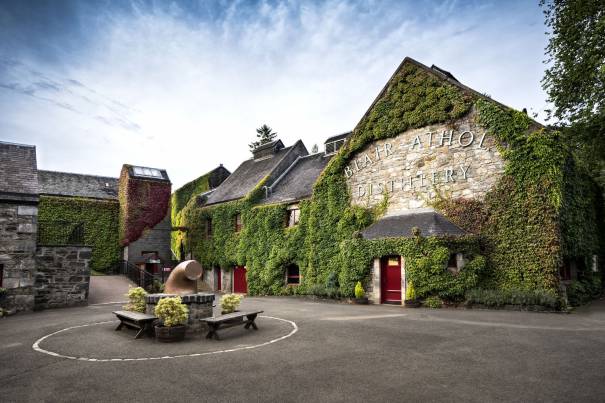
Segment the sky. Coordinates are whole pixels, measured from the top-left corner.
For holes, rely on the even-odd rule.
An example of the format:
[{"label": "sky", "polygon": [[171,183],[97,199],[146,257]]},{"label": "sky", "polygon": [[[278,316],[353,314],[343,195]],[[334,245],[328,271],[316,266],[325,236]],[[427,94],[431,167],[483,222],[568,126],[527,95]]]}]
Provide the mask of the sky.
[{"label": "sky", "polygon": [[509,1],[216,1],[3,0],[0,4],[0,140],[37,145],[38,168],[117,177],[123,163],[167,169],[175,189],[222,164],[233,172],[242,161],[251,157],[248,144],[256,139],[256,128],[267,123],[287,146],[301,138],[310,151],[315,143],[322,149],[326,137],[352,130],[405,56],[409,56],[429,66],[433,64],[451,72],[460,82],[511,107],[537,112],[540,121],[548,104],[540,83],[544,70],[546,39],[543,15],[537,0]]}]

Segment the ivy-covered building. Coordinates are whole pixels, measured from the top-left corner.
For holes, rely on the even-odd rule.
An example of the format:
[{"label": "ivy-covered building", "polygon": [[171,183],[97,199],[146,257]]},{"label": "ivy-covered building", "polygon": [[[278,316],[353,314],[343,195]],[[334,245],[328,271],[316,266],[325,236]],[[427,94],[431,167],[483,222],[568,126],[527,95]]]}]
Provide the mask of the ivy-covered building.
[{"label": "ivy-covered building", "polygon": [[120,178],[41,170],[37,168],[35,146],[0,142],[0,288],[6,289],[0,299],[0,308],[10,311],[17,311],[86,304],[87,300],[90,270],[104,271],[111,270],[121,260],[159,272],[162,266],[172,266],[173,260],[170,248],[171,225],[170,216],[170,201],[171,183],[165,171],[152,168],[124,165]]},{"label": "ivy-covered building", "polygon": [[501,104],[460,83],[450,72],[405,58],[353,130],[327,140],[324,153],[309,155],[301,140],[286,148],[280,140],[260,147],[210,194],[192,196],[178,224],[189,229],[184,241],[195,258],[214,274],[206,280],[212,288],[257,294],[303,294],[352,296],[357,282],[361,282],[373,303],[402,303],[404,299],[432,297],[455,302],[495,294],[507,304],[512,299],[532,299],[531,303],[558,306],[570,298],[600,290],[604,244],[601,192],[575,162],[567,145],[556,130],[539,125],[524,113]]}]

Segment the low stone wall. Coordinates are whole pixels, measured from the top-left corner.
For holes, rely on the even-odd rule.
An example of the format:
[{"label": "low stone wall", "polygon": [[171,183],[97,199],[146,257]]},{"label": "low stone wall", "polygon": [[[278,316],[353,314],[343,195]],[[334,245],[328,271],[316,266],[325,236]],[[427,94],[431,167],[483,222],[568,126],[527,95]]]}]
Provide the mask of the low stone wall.
[{"label": "low stone wall", "polygon": [[[199,320],[201,319],[213,316],[213,302],[215,298],[215,295],[211,293],[196,293],[198,294],[193,294],[181,296],[182,301],[187,307],[189,311],[189,315],[187,325],[187,334],[195,334],[208,330],[206,325]],[[155,308],[160,299],[168,297],[172,297],[177,296],[170,294],[150,294],[146,296],[146,313],[150,315],[154,315]]]},{"label": "low stone wall", "polygon": [[37,270],[35,284],[35,310],[53,308],[86,305],[88,298],[90,275],[89,265],[92,253],[91,247],[85,246],[46,246],[37,248],[36,255],[36,262]]}]

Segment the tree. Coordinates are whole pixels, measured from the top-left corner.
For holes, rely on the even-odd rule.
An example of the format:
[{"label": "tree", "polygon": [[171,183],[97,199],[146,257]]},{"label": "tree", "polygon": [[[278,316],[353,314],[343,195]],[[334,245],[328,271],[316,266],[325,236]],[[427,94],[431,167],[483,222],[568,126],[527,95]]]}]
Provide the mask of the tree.
[{"label": "tree", "polygon": [[585,162],[590,161],[590,168],[597,177],[602,175],[605,158],[605,0],[541,0],[540,4],[544,9],[546,27],[550,29],[550,38],[546,50],[547,62],[550,66],[546,71],[542,83],[554,108],[549,113],[549,118],[556,117],[568,139]]},{"label": "tree", "polygon": [[260,146],[269,143],[273,141],[277,135],[277,133],[273,132],[272,128],[264,124],[262,126],[256,129],[257,135],[257,140],[249,144],[250,150],[253,151]]},{"label": "tree", "polygon": [[318,153],[318,151],[319,149],[317,144],[315,144],[312,146],[312,150],[311,153],[314,154]]}]

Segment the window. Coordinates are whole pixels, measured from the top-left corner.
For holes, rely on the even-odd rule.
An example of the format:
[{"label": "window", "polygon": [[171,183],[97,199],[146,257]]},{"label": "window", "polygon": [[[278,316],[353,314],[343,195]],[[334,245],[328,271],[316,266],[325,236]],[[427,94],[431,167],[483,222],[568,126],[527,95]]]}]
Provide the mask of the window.
[{"label": "window", "polygon": [[342,139],[331,142],[325,144],[325,154],[328,155],[336,153],[343,145],[345,141],[345,139]]},{"label": "window", "polygon": [[160,170],[153,168],[137,167],[133,167],[133,171],[135,175],[140,176],[150,177],[157,178],[163,178],[163,177]]},{"label": "window", "polygon": [[300,283],[300,278],[299,267],[296,265],[292,264],[287,267],[286,272],[286,281],[287,285],[299,285]]},{"label": "window", "polygon": [[447,269],[454,274],[458,274],[463,268],[465,264],[465,262],[463,258],[463,254],[459,253],[452,253],[454,254],[450,254],[449,261],[448,259]]},{"label": "window", "polygon": [[242,217],[240,213],[237,213],[234,218],[235,232],[240,232],[242,229]]},{"label": "window", "polygon": [[291,206],[288,208],[287,215],[287,225],[288,227],[292,227],[296,226],[299,222],[300,218],[300,210],[299,208],[296,204],[295,206]]},{"label": "window", "polygon": [[206,238],[211,238],[212,236],[212,220],[211,218],[207,218],[206,221]]}]

